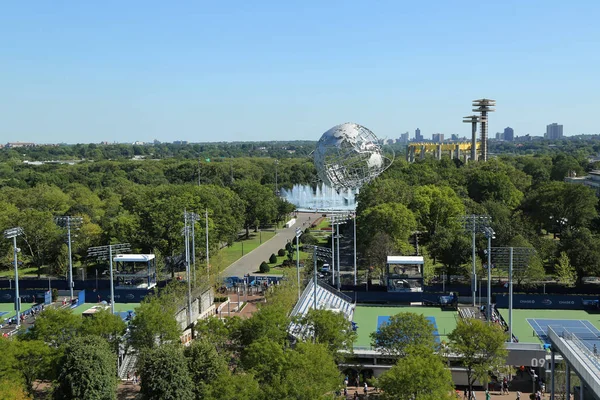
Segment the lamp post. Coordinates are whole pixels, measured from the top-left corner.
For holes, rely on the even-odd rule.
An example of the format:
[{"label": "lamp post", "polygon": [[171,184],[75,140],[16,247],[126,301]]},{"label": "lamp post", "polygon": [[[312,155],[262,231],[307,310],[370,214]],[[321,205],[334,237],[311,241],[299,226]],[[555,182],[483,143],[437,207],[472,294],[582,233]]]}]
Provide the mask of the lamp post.
[{"label": "lamp post", "polygon": [[302,234],[302,230],[300,228],[296,228],[296,236],[297,264],[297,278],[298,294],[298,298],[300,298],[300,281],[299,260],[299,239]]},{"label": "lamp post", "polygon": [[19,291],[18,268],[18,253],[20,250],[17,246],[17,237],[24,233],[21,227],[16,227],[9,229],[4,231],[4,239],[13,239],[13,254],[14,258],[13,263],[14,263],[15,283],[15,300],[16,322],[17,327],[21,326],[20,325],[20,304],[21,306]]},{"label": "lamp post", "polygon": [[483,231],[486,227],[488,227],[491,221],[491,217],[484,215],[476,215],[466,215],[461,218],[464,224],[465,230],[472,233],[472,279],[471,283],[472,293],[472,304],[474,308],[476,306],[477,286],[476,261],[476,234]]},{"label": "lamp post", "polygon": [[69,266],[69,278],[70,300],[72,301],[74,296],[73,295],[74,284],[73,279],[72,253],[71,230],[72,227],[76,228],[82,224],[83,220],[81,217],[62,216],[64,217],[56,217],[55,222],[60,226],[67,228],[68,246]]},{"label": "lamp post", "polygon": [[513,312],[513,275],[515,270],[522,270],[528,267],[531,256],[535,253],[535,249],[526,247],[505,247],[501,248],[492,248],[492,252],[494,256],[494,263],[496,267],[508,268],[509,284],[509,319],[508,323],[509,327],[509,333],[510,341],[513,342],[512,310]]},{"label": "lamp post", "polygon": [[209,244],[209,226],[208,213],[208,209],[206,209],[205,212],[205,222],[206,228],[205,226],[206,246],[206,254],[207,274],[207,278],[210,283],[210,265]]},{"label": "lamp post", "polygon": [[87,256],[96,258],[102,260],[109,259],[110,278],[111,312],[114,315],[114,290],[113,267],[113,256],[130,250],[130,243],[122,243],[120,244],[111,244],[102,246],[92,247],[88,248],[88,252]]},{"label": "lamp post", "polygon": [[491,315],[492,317],[491,308],[491,271],[492,267],[491,260],[491,240],[495,238],[495,234],[494,230],[490,227],[486,227],[484,230],[484,234],[488,240],[488,247],[487,254],[488,258],[487,267],[487,303],[486,312],[488,321],[491,321]]},{"label": "lamp post", "polygon": [[318,284],[317,275],[317,260],[325,261],[326,260],[333,256],[333,252],[327,248],[316,246],[309,246],[304,248],[313,251],[314,285],[313,288],[313,304],[315,311],[317,308],[317,288]]},{"label": "lamp post", "polygon": [[278,188],[278,168],[279,160],[275,160],[275,195],[277,196],[279,195]]},{"label": "lamp post", "polygon": [[354,214],[353,233],[353,240],[354,260],[354,286],[358,285],[357,284],[357,250],[356,236],[356,232],[357,224],[356,226],[357,219],[357,215],[355,210]]}]

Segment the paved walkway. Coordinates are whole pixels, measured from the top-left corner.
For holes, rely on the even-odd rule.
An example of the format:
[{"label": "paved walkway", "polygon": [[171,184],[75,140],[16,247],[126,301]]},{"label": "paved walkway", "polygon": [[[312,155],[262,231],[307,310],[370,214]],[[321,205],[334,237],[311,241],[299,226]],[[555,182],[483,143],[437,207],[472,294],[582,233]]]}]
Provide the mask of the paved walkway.
[{"label": "paved walkway", "polygon": [[278,250],[285,247],[288,241],[295,238],[295,232],[296,228],[305,229],[310,225],[309,220],[313,221],[321,215],[320,213],[298,213],[296,224],[288,228],[279,229],[275,236],[252,251],[246,254],[223,271],[221,275],[226,277],[231,276],[243,277],[246,273],[252,275],[258,270],[261,263],[268,260],[271,254],[277,254]]}]

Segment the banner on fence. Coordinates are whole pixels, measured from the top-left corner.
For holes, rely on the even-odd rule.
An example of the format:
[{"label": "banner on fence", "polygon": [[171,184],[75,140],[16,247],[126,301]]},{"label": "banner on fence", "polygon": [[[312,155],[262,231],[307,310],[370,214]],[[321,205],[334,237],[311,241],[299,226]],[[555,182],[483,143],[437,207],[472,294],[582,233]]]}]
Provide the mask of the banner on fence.
[{"label": "banner on fence", "polygon": [[[552,295],[539,295],[515,294],[513,297],[513,308],[518,309],[584,309],[588,307],[589,300],[597,300],[598,296]],[[499,308],[509,308],[509,295],[496,295],[496,306]]]}]

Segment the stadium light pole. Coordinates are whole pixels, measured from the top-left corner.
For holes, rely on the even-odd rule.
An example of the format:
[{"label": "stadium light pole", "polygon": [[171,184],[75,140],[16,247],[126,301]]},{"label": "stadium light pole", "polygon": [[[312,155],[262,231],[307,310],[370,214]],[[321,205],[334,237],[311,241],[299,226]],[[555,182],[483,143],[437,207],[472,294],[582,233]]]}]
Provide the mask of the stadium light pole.
[{"label": "stadium light pole", "polygon": [[491,271],[492,267],[491,260],[491,240],[495,238],[495,234],[494,230],[490,227],[486,227],[484,230],[484,234],[488,240],[488,249],[487,254],[488,258],[487,267],[487,305],[486,310],[487,318],[488,322],[491,321],[491,315],[492,317],[491,308]]},{"label": "stadium light pole", "polygon": [[188,321],[188,325],[190,325],[192,320],[191,313],[191,281],[190,260],[189,237],[190,231],[190,227],[188,224],[188,214],[184,209],[184,246],[185,256],[186,274],[188,290],[187,298],[188,308],[187,313]]},{"label": "stadium light pole", "polygon": [[472,280],[471,284],[472,288],[472,304],[474,308],[476,306],[477,288],[476,259],[476,234],[483,231],[487,227],[488,227],[491,221],[491,217],[484,215],[477,215],[474,214],[470,215],[466,215],[461,218],[465,226],[465,230],[472,233]]},{"label": "stadium light pole", "polygon": [[4,235],[5,239],[13,239],[13,248],[15,281],[15,300],[16,322],[17,327],[21,326],[20,325],[20,308],[21,304],[19,292],[18,265],[18,255],[19,249],[17,246],[17,237],[24,233],[22,227],[13,227],[15,228],[8,229],[4,231]]},{"label": "stadium light pole", "polygon": [[205,214],[205,223],[206,249],[206,254],[207,274],[207,278],[210,283],[210,266],[209,245],[209,225],[208,214],[208,210],[206,207]]},{"label": "stadium light pole", "polygon": [[331,228],[332,235],[331,236],[331,252],[332,256],[330,268],[330,271],[332,275],[332,285],[335,285],[335,231],[335,222],[336,218],[335,214],[331,214],[329,217]]},{"label": "stadium light pole", "polygon": [[358,285],[357,284],[357,246],[356,239],[357,219],[357,214],[355,210],[354,214],[353,235],[354,265],[354,286]]},{"label": "stadium light pole", "polygon": [[107,256],[109,260],[110,280],[111,312],[114,316],[114,302],[115,304],[114,295],[114,290],[113,267],[113,255],[123,253],[130,250],[130,243],[122,243],[120,244],[111,244],[102,246],[92,247],[88,248],[88,257],[94,257],[98,259],[106,259]]},{"label": "stadium light pole", "polygon": [[302,234],[302,230],[300,228],[296,228],[295,232],[296,232],[297,262],[297,278],[298,294],[298,298],[300,298],[300,286],[301,288],[300,281],[299,260],[299,239]]},{"label": "stadium light pole", "polygon": [[340,263],[340,255],[339,251],[340,247],[339,240],[340,236],[339,229],[340,222],[338,221],[336,225],[336,237],[337,241],[336,246],[337,246],[336,250],[337,252],[336,256],[337,266],[337,289],[340,290],[341,288],[341,284]]},{"label": "stadium light pole", "polygon": [[82,224],[83,220],[81,217],[64,216],[62,217],[56,217],[55,222],[60,226],[67,228],[68,246],[69,268],[69,278],[70,300],[72,301],[74,296],[73,295],[74,286],[73,275],[72,254],[71,227],[77,227]]},{"label": "stadium light pole", "polygon": [[493,252],[496,267],[500,266],[504,268],[508,267],[509,283],[509,329],[510,341],[513,341],[512,317],[513,305],[513,275],[515,270],[522,270],[528,267],[531,256],[535,253],[535,249],[527,247],[503,247],[499,248],[492,248],[492,254]]}]

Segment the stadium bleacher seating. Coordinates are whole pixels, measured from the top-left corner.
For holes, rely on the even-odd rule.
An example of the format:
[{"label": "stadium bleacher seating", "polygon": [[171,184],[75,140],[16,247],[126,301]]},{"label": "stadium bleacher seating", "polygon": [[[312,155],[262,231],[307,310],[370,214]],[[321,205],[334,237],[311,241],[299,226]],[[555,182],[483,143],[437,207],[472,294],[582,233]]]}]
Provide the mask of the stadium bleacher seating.
[{"label": "stadium bleacher seating", "polygon": [[[351,321],[352,319],[355,306],[349,297],[329,286],[319,282],[316,289],[317,305],[317,309],[325,310],[329,310],[342,313],[347,320]],[[315,289],[314,282],[310,281],[304,290],[299,300],[289,316],[295,319],[305,316],[310,309],[314,308],[314,295]],[[291,335],[298,338],[304,338],[312,334],[301,324],[292,321],[288,330]]]}]

